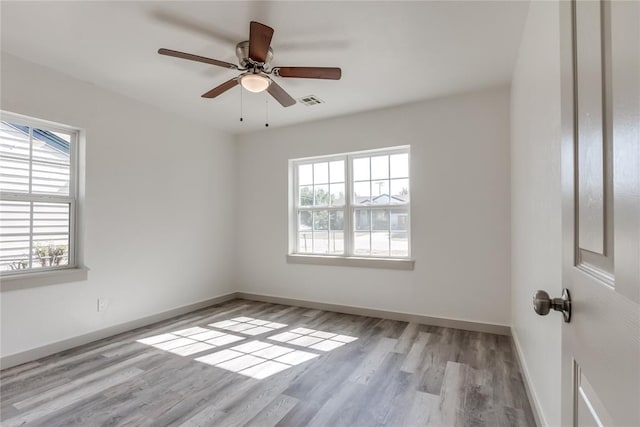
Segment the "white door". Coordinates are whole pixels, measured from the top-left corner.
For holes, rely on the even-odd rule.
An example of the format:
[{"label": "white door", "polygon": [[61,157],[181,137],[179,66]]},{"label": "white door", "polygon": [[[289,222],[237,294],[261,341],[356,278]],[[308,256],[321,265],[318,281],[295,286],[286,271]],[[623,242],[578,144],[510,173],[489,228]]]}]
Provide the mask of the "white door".
[{"label": "white door", "polygon": [[579,0],[561,2],[562,104],[563,286],[569,290],[572,298],[572,318],[562,326],[562,424],[581,426],[601,425],[640,426],[640,0]]}]

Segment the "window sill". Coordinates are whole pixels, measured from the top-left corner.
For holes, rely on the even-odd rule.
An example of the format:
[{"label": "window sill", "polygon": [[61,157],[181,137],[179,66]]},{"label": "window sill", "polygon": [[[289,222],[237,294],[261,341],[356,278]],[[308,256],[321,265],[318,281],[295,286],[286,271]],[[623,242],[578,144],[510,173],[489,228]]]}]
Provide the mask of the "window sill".
[{"label": "window sill", "polygon": [[345,257],[329,256],[313,255],[289,254],[287,257],[287,263],[303,264],[322,265],[344,266],[349,267],[376,268],[400,270],[414,270],[415,260],[411,259],[370,258],[356,257]]},{"label": "window sill", "polygon": [[36,271],[19,274],[0,276],[0,291],[10,291],[28,288],[52,285],[64,283],[74,282],[87,280],[89,268],[85,267],[77,267],[75,268],[68,268],[56,270],[42,271],[40,272]]}]

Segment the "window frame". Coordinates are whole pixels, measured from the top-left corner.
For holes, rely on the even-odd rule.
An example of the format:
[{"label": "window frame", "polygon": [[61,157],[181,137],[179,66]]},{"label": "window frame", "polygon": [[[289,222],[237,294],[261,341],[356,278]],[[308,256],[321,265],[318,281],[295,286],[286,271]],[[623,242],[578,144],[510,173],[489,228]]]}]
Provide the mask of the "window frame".
[{"label": "window frame", "polygon": [[[19,278],[40,277],[49,273],[79,268],[78,231],[79,171],[79,150],[81,129],[74,127],[10,112],[0,110],[0,120],[11,123],[29,127],[29,139],[33,137],[33,128],[63,133],[70,135],[69,153],[70,157],[69,174],[69,195],[38,194],[0,191],[0,200],[5,201],[36,203],[62,203],[69,204],[69,236],[68,259],[66,265],[31,268],[20,270],[12,270],[0,271],[0,276],[3,280]],[[30,240],[29,257],[33,258],[33,231],[31,230],[29,235]],[[33,228],[33,206],[31,206],[30,223]],[[30,165],[29,182],[31,188],[32,171]],[[30,143],[30,153],[34,144]]]},{"label": "window frame", "polygon": [[[386,268],[391,268],[389,262],[393,263],[411,261],[410,269],[413,268],[411,245],[411,189],[410,146],[406,145],[336,154],[295,159],[289,159],[290,196],[289,211],[289,241],[288,262],[311,263],[325,264],[324,260],[339,259],[334,265],[345,265],[343,260],[373,261],[383,261],[379,266]],[[353,165],[354,159],[372,157],[380,155],[404,154],[408,154],[409,159],[408,170],[409,190],[409,200],[405,203],[399,204],[369,205],[355,206],[353,202],[354,186]],[[354,250],[355,228],[355,209],[390,209],[398,208],[407,209],[408,215],[407,233],[408,245],[407,256],[388,256],[356,254]],[[325,206],[300,206],[299,165],[336,161],[337,160],[344,160],[345,192],[345,202],[343,206],[333,207],[329,204]],[[327,253],[301,252],[299,248],[299,215],[301,210],[308,211],[326,210],[330,211],[335,210],[342,211],[344,216],[344,250],[343,254]],[[362,262],[357,262],[352,265],[363,266]],[[308,262],[317,258],[320,262]],[[369,181],[376,181],[370,177]]]}]

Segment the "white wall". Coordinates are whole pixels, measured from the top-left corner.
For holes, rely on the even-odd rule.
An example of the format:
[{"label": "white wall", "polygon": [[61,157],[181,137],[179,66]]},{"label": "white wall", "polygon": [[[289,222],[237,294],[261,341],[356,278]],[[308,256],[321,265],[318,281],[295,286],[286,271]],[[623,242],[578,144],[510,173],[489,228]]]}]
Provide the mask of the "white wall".
[{"label": "white wall", "polygon": [[[509,324],[510,277],[509,264],[510,242],[509,161],[509,88],[497,88],[488,90],[383,110],[240,136],[238,142],[236,178],[238,182],[236,205],[236,282],[239,291],[322,302],[498,324]],[[364,268],[287,264],[287,159],[391,146],[411,144],[412,224],[412,254],[416,261],[414,272]]]},{"label": "white wall", "polygon": [[[84,251],[85,264],[91,269],[87,281],[2,292],[1,354],[6,356],[232,292],[232,258],[233,206],[226,201],[234,199],[229,177],[233,174],[234,146],[229,136],[89,84],[76,80],[3,53],[1,73],[2,84],[1,109],[86,129],[86,183]],[[96,307],[97,297],[107,298],[110,302],[107,312],[98,313]]]},{"label": "white wall", "polygon": [[560,115],[559,8],[557,2],[533,2],[530,7],[514,73],[511,91],[511,156],[512,268],[512,329],[524,360],[524,367],[530,381],[543,422],[548,425],[560,425],[560,412],[561,325],[560,318],[554,315],[540,317],[534,313],[531,303],[532,294],[538,289],[544,289],[554,296],[561,295],[561,244]]}]

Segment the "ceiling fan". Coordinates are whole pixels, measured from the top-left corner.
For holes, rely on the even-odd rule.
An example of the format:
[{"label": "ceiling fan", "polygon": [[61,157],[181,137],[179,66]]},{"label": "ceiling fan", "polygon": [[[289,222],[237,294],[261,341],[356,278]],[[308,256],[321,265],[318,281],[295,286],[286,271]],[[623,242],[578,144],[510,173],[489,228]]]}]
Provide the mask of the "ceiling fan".
[{"label": "ceiling fan", "polygon": [[205,63],[243,72],[238,76],[233,78],[203,94],[203,98],[214,98],[239,84],[250,92],[261,92],[265,90],[271,95],[285,108],[295,104],[296,100],[291,96],[271,78],[271,75],[286,78],[304,78],[337,80],[341,79],[341,69],[333,67],[270,67],[270,63],[273,57],[273,50],[270,46],[274,30],[268,26],[251,20],[249,40],[238,43],[236,47],[236,53],[240,66],[227,62],[173,50],[162,48],[158,50],[158,54]]}]

